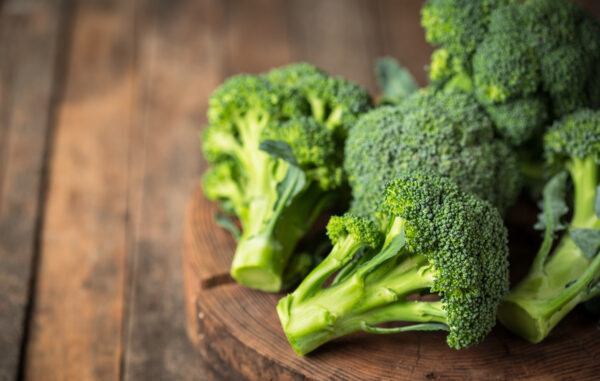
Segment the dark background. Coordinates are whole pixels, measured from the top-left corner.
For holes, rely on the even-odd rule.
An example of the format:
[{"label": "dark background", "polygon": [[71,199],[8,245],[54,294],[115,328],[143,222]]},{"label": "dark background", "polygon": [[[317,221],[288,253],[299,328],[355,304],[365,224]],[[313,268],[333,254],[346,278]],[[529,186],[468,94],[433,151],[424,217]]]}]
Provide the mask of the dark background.
[{"label": "dark background", "polygon": [[[23,378],[34,380],[174,380],[203,378],[203,365],[185,335],[181,262],[183,214],[189,197],[205,165],[201,156],[198,133],[204,124],[208,95],[228,76],[241,72],[257,73],[293,61],[306,61],[353,80],[377,93],[372,67],[376,57],[388,55],[396,58],[412,72],[421,86],[426,84],[425,66],[433,49],[425,43],[419,20],[420,0],[305,0],[285,1],[263,0],[162,0],[113,1],[55,0],[0,0],[0,380]],[[591,0],[581,2],[600,15],[600,4]]]}]

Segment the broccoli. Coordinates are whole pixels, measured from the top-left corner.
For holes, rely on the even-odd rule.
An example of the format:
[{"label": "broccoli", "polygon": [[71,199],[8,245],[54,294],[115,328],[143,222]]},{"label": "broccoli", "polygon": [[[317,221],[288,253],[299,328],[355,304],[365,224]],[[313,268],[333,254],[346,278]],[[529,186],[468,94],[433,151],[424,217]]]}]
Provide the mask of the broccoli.
[{"label": "broccoli", "polygon": [[520,145],[538,132],[546,124],[582,107],[600,107],[600,25],[580,7],[566,0],[525,1],[511,0],[428,0],[422,10],[422,24],[426,31],[426,40],[441,47],[433,53],[430,69],[430,80],[437,86],[444,88],[459,88],[473,92],[489,113],[500,133],[515,145]]},{"label": "broccoli", "polygon": [[[497,306],[508,290],[507,233],[498,210],[489,203],[459,189],[451,180],[430,173],[420,172],[400,175],[381,193],[377,217],[368,218],[347,214],[341,217],[332,217],[327,227],[328,234],[334,246],[331,252],[304,280],[296,290],[279,301],[277,311],[286,335],[297,354],[304,355],[330,340],[361,330],[374,333],[392,333],[416,330],[448,330],[447,342],[450,347],[460,349],[480,342],[495,324]],[[377,325],[387,322],[407,322],[411,324],[393,328],[384,328]],[[331,285],[325,287],[325,281],[338,271]],[[414,300],[410,295],[429,295],[426,299]]]},{"label": "broccoli", "polygon": [[338,197],[335,193],[343,183],[340,148],[347,131],[358,114],[371,108],[370,96],[363,88],[338,78],[334,78],[307,64],[296,64],[274,70],[264,75],[239,75],[229,79],[213,93],[209,101],[208,119],[209,123],[202,136],[202,145],[205,158],[212,166],[204,176],[203,185],[206,196],[210,199],[219,201],[225,211],[238,217],[243,230],[232,263],[231,274],[238,282],[252,288],[274,292],[286,286],[284,281],[286,269],[296,245],[312,226],[317,216]]},{"label": "broccoli", "polygon": [[520,179],[516,156],[512,148],[501,140],[494,137],[493,123],[471,94],[458,91],[453,92],[437,91],[431,87],[416,92],[397,107],[386,106],[375,109],[362,116],[351,130],[346,141],[344,165],[352,191],[353,198],[351,212],[360,215],[372,214],[386,183],[408,170],[427,168],[442,176],[450,178],[462,189],[489,201],[503,211],[514,202],[520,188]]},{"label": "broccoli", "polygon": [[375,72],[378,84],[382,92],[382,94],[378,101],[378,105],[395,105],[403,102],[405,99],[418,90],[418,86],[415,80],[407,69],[401,66],[395,59],[389,57],[385,57],[377,60],[375,67]]},{"label": "broccoli", "polygon": [[266,74],[266,78],[274,83],[295,89],[310,105],[312,116],[318,121],[322,123],[338,137],[345,138],[349,129],[353,124],[359,115],[369,110],[372,105],[372,101],[367,91],[361,87],[340,77],[331,77],[308,63],[297,63],[273,70]]},{"label": "broccoli", "polygon": [[[546,133],[544,138],[546,159],[550,168],[558,172],[547,184],[544,190],[543,209],[538,226],[545,229],[544,240],[535,258],[529,273],[509,294],[499,310],[499,319],[507,328],[533,343],[541,342],[562,318],[578,304],[592,299],[600,294],[600,209],[600,112],[582,108],[554,123]],[[569,177],[573,183],[572,214],[569,224],[564,224],[561,220],[570,208],[565,200],[567,193],[566,185]],[[556,248],[552,250],[556,232],[566,228]]]}]

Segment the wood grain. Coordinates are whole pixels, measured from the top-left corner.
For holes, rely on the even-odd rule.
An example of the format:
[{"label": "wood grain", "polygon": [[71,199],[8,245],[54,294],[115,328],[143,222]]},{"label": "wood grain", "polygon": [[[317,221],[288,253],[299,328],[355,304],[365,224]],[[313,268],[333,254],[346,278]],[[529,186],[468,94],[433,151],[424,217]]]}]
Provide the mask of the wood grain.
[{"label": "wood grain", "polygon": [[0,47],[2,47],[0,59],[0,381],[17,377],[23,341],[26,337],[29,304],[31,295],[30,285],[35,272],[36,245],[43,198],[43,172],[52,122],[53,98],[57,88],[55,75],[61,23],[67,23],[62,0],[42,1],[6,1],[3,5],[0,21]]},{"label": "wood grain", "polygon": [[32,380],[118,380],[121,371],[123,302],[124,298],[127,243],[128,171],[131,117],[134,88],[134,10],[129,2],[115,1],[81,1],[74,10],[75,21],[67,64],[69,68],[64,96],[61,100],[50,167],[51,178],[49,184],[34,310],[27,356],[25,378]]},{"label": "wood grain", "polygon": [[[271,295],[250,290],[231,282],[210,287],[197,285],[196,290],[188,289],[197,293],[195,327],[200,354],[218,379],[279,380],[284,379],[345,380],[382,380],[386,379],[405,380],[428,379],[459,380],[542,380],[595,379],[600,369],[600,331],[596,329],[596,319],[580,310],[575,310],[562,321],[544,342],[536,345],[528,343],[513,335],[498,325],[483,343],[475,347],[457,351],[445,346],[445,332],[406,333],[383,336],[358,333],[327,344],[306,357],[299,357],[293,352],[282,331],[274,308],[281,295]],[[208,274],[214,266],[215,273],[222,271],[222,265],[212,259],[217,251],[224,258],[231,259],[231,253],[219,242],[223,234],[212,218],[213,207],[199,191],[192,197],[186,224],[185,262],[193,274]]]},{"label": "wood grain", "polygon": [[383,44],[386,54],[397,59],[401,64],[407,68],[421,86],[426,86],[428,83],[428,74],[426,69],[426,65],[430,60],[430,56],[434,48],[425,41],[424,33],[420,25],[420,11],[425,1],[408,1],[402,2],[391,0],[378,0],[376,5],[378,14],[380,19],[378,40]]},{"label": "wood grain", "polygon": [[226,48],[223,64],[226,76],[242,73],[260,73],[292,61],[292,53],[284,10],[285,2],[277,0],[264,0],[252,2],[242,1],[230,1],[226,2],[225,12],[226,18],[222,36],[215,36],[217,40],[222,42]]},{"label": "wood grain", "polygon": [[213,0],[201,2],[183,1],[158,2],[154,1],[141,2],[137,12],[139,16],[139,94],[136,101],[136,117],[131,137],[130,188],[131,232],[129,246],[131,251],[129,292],[123,378],[127,380],[187,380],[204,378],[202,363],[186,336],[182,267],[181,259],[184,212],[187,198],[203,168],[199,147],[198,131],[205,122],[204,114],[209,94],[221,79],[222,47],[218,40],[223,21],[224,12],[220,1]]},{"label": "wood grain", "polygon": [[295,61],[307,61],[337,76],[341,76],[356,82],[365,87],[372,93],[376,93],[377,89],[373,70],[375,58],[383,55],[377,28],[378,16],[373,7],[374,3],[357,0],[333,0],[329,1],[309,0],[285,2],[287,25]]}]

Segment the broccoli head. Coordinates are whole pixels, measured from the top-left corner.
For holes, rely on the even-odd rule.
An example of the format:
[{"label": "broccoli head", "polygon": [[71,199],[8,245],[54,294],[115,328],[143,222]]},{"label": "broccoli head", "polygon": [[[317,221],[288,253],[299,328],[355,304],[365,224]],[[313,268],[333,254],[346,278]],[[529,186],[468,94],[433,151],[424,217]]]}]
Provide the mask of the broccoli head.
[{"label": "broccoli head", "polygon": [[271,82],[293,88],[301,94],[309,103],[313,117],[333,131],[336,136],[345,137],[358,116],[371,108],[372,101],[367,91],[361,87],[340,77],[332,77],[311,65],[304,63],[299,63],[272,70],[265,76]]},{"label": "broccoli head", "polygon": [[277,69],[265,75],[239,75],[229,79],[213,93],[209,101],[208,118],[209,124],[202,134],[202,146],[205,157],[212,166],[205,175],[203,183],[206,196],[221,203],[224,210],[238,217],[243,229],[234,257],[231,270],[232,276],[239,282],[250,287],[267,291],[279,291],[284,285],[286,267],[297,243],[307,232],[323,209],[331,204],[342,183],[341,156],[340,151],[346,131],[358,112],[370,108],[370,99],[366,91],[358,86],[329,76],[306,63]]},{"label": "broccoli head", "polygon": [[374,210],[386,183],[406,171],[427,168],[454,181],[460,187],[495,205],[502,211],[512,204],[519,190],[519,172],[514,151],[501,140],[494,137],[493,123],[470,93],[437,91],[429,88],[417,92],[396,107],[379,107],[362,116],[350,132],[346,142],[344,165],[352,190],[353,197],[352,212],[361,215],[370,215]]},{"label": "broccoli head", "polygon": [[[331,253],[311,272],[294,292],[280,300],[277,309],[283,328],[294,350],[301,355],[308,353],[326,342],[359,330],[375,333],[391,333],[415,330],[448,330],[447,342],[450,347],[459,349],[478,343],[487,335],[495,323],[497,307],[508,290],[507,233],[499,213],[491,204],[463,191],[449,179],[425,172],[399,175],[380,196],[379,214],[370,218],[351,215],[331,218],[327,229],[333,245]],[[411,324],[394,328],[382,328],[377,325],[388,322],[406,322]],[[337,272],[330,286],[324,287],[325,281]],[[421,299],[410,298],[416,294],[431,296]]]},{"label": "broccoli head", "polygon": [[422,11],[422,24],[426,30],[426,37],[429,42],[441,46],[433,55],[430,71],[430,80],[439,87],[473,91],[478,101],[485,105],[499,132],[514,144],[519,145],[528,139],[547,123],[581,107],[598,107],[600,102],[598,70],[600,63],[600,25],[580,7],[566,0],[525,1],[505,0],[428,0]]},{"label": "broccoli head", "polygon": [[[545,151],[548,167],[556,174],[547,184],[544,190],[543,210],[537,227],[545,229],[544,240],[535,258],[529,273],[509,294],[499,310],[500,321],[509,329],[532,342],[542,341],[559,321],[577,305],[600,295],[600,112],[587,109],[581,109],[564,117],[553,124],[545,134]],[[568,223],[561,221],[571,206],[573,215]],[[557,245],[553,245],[558,232],[565,229]],[[566,188],[569,179],[573,186],[572,197]]]}]

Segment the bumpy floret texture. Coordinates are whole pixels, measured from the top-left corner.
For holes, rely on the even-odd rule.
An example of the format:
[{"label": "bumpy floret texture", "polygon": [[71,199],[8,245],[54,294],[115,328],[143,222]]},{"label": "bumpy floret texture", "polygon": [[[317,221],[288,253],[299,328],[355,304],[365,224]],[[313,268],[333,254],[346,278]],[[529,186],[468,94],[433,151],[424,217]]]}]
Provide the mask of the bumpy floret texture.
[{"label": "bumpy floret texture", "polygon": [[488,203],[468,193],[463,192],[449,179],[423,173],[400,176],[387,187],[383,208],[390,214],[405,220],[406,241],[410,251],[427,257],[437,272],[431,291],[440,295],[448,318],[449,334],[447,340],[450,347],[461,348],[481,341],[494,325],[497,306],[508,291],[507,233],[497,209]]},{"label": "bumpy floret texture", "polygon": [[375,210],[387,182],[410,170],[429,169],[442,176],[452,179],[461,189],[473,193],[497,206],[502,211],[512,204],[519,190],[519,178],[516,158],[512,149],[502,141],[494,137],[493,122],[470,94],[462,92],[437,92],[427,88],[415,94],[397,107],[381,107],[362,116],[350,133],[346,142],[344,168],[348,175],[354,199],[351,211],[360,215],[370,215]]},{"label": "bumpy floret texture", "polygon": [[372,104],[370,96],[365,89],[342,78],[332,77],[311,65],[304,63],[298,63],[275,69],[269,72],[265,78],[274,83],[295,88],[309,103],[314,117],[334,131],[337,136],[345,136],[355,121],[358,115],[370,109]]},{"label": "bumpy floret texture", "polygon": [[332,216],[327,225],[327,234],[333,245],[337,244],[340,239],[350,236],[355,240],[363,243],[370,247],[375,248],[382,242],[382,235],[374,221],[370,219],[350,214],[346,214],[342,216]]},{"label": "bumpy floret texture", "polygon": [[587,109],[582,109],[566,116],[561,120],[554,123],[545,135],[545,153],[549,164],[555,167],[562,167],[566,161],[574,157],[582,159],[588,157],[592,157],[596,158],[596,162],[600,163],[600,111]]},{"label": "bumpy floret texture", "polygon": [[480,102],[486,106],[501,133],[514,144],[521,144],[550,121],[582,107],[598,107],[600,100],[598,69],[600,65],[600,25],[580,7],[567,0],[536,0],[528,1],[506,0],[429,0],[422,10],[422,23],[426,30],[426,37],[430,42],[441,46],[441,52],[434,53],[430,73],[431,80],[439,86],[471,88]]},{"label": "bumpy floret texture", "polygon": [[222,206],[224,210],[231,214],[237,214],[241,213],[244,207],[241,189],[239,187],[239,176],[235,162],[231,160],[224,160],[210,168],[205,174],[203,178],[203,188],[208,199],[215,200],[222,200]]},{"label": "bumpy floret texture", "polygon": [[303,116],[282,122],[269,124],[263,131],[262,136],[263,140],[270,140],[283,141],[289,144],[293,151],[295,158],[298,163],[305,171],[309,178],[314,179],[319,182],[322,189],[332,189],[338,187],[342,181],[342,170],[339,165],[338,154],[336,147],[336,142],[331,131],[323,127],[324,126],[312,117]]},{"label": "bumpy floret texture", "polygon": [[253,117],[259,120],[266,118],[270,119],[287,118],[306,113],[308,105],[302,97],[298,97],[293,91],[269,81],[259,76],[242,74],[230,78],[222,85],[214,91],[209,100],[208,119],[210,125],[224,125],[231,129],[248,113],[256,113]]}]

